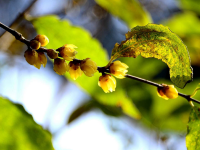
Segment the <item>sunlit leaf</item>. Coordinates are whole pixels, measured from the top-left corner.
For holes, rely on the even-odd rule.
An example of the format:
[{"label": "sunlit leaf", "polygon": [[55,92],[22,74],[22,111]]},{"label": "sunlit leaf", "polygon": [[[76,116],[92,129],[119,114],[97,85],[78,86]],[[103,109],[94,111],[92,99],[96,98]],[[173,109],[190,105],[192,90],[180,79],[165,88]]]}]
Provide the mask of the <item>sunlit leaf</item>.
[{"label": "sunlit leaf", "polygon": [[[79,48],[75,49],[78,51],[77,58],[80,59],[90,58],[97,63],[97,65],[101,67],[106,65],[108,62],[108,56],[106,52],[101,45],[96,39],[92,38],[88,31],[84,30],[83,28],[71,25],[67,20],[61,20],[54,16],[46,16],[42,17],[36,18],[32,21],[34,26],[39,34],[44,34],[48,37],[50,42],[46,47],[51,48],[57,49],[65,44],[74,44]],[[65,77],[76,84],[92,97],[93,97],[101,103],[105,105],[117,107],[120,100],[121,104],[122,110],[125,114],[138,119],[140,115],[137,109],[128,97],[125,96],[125,93],[122,88],[118,88],[118,90],[114,93],[107,94],[103,92],[103,90],[98,86],[98,82],[100,74],[96,72],[93,77],[88,77],[84,75],[84,74],[75,81],[71,79],[70,74],[66,72]]]},{"label": "sunlit leaf", "polygon": [[170,70],[170,77],[173,83],[177,86],[181,88],[183,88],[186,84],[188,82],[192,80],[192,70],[190,64],[190,59],[187,48],[186,47],[178,36],[169,30],[169,28],[162,25],[150,24],[149,24],[145,26],[138,26],[134,28],[129,32],[126,35],[126,40],[121,42],[121,44],[116,43],[114,49],[113,47],[110,63],[114,60],[120,57],[131,57],[135,58],[139,55],[140,55],[145,58],[148,58],[153,57],[159,59],[160,59],[167,64]]},{"label": "sunlit leaf", "polygon": [[103,7],[114,15],[120,18],[127,23],[130,28],[132,28],[138,25],[146,25],[147,23],[151,23],[152,21],[150,16],[144,9],[137,0],[96,0],[96,1],[99,5]]},{"label": "sunlit leaf", "polygon": [[8,100],[1,97],[0,98],[0,149],[3,150],[29,150],[27,149],[34,150],[53,150],[52,141],[51,143],[52,138],[50,133],[49,132],[45,130],[33,120],[32,116],[25,111],[22,105],[16,104],[13,103]]},{"label": "sunlit leaf", "polygon": [[189,119],[187,131],[186,142],[186,146],[188,150],[199,150],[200,148],[200,109],[196,107],[194,107],[191,111]]}]

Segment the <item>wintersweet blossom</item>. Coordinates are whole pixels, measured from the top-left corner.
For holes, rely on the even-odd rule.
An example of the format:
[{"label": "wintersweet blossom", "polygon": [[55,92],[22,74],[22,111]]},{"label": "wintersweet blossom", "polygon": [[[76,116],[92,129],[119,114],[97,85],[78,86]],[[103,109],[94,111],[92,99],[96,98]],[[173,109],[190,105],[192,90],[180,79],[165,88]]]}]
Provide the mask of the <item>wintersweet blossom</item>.
[{"label": "wintersweet blossom", "polygon": [[110,73],[114,75],[116,77],[121,79],[124,78],[124,77],[128,71],[127,69],[128,67],[126,64],[119,61],[114,61],[116,62],[111,63],[110,68]]},{"label": "wintersweet blossom", "polygon": [[77,53],[78,52],[74,49],[77,48],[75,45],[71,44],[67,44],[57,50],[59,51],[61,58],[62,56],[65,60],[70,61],[72,61],[75,57],[75,56]]},{"label": "wintersweet blossom", "polygon": [[34,50],[26,50],[24,54],[24,56],[26,60],[30,65],[34,65],[36,62],[38,58],[38,53]]},{"label": "wintersweet blossom", "polygon": [[178,92],[176,88],[175,89],[174,85],[169,85],[163,84],[163,86],[164,87],[160,88],[157,89],[158,93],[157,91],[158,96],[166,100],[170,99],[174,99],[178,97]]},{"label": "wintersweet blossom", "polygon": [[69,65],[69,72],[72,79],[75,80],[80,76],[81,76],[83,72],[82,71],[80,68],[80,63],[78,63],[70,62]]},{"label": "wintersweet blossom", "polygon": [[40,69],[40,68],[42,64],[44,68],[45,67],[47,63],[47,59],[44,53],[45,52],[38,52],[37,51],[38,55],[37,59],[34,65],[36,68]]},{"label": "wintersweet blossom", "polygon": [[115,91],[116,85],[116,80],[112,75],[106,74],[101,76],[100,77],[98,83],[98,85],[102,88],[105,93],[107,93]]},{"label": "wintersweet blossom", "polygon": [[86,76],[91,77],[93,76],[96,71],[97,73],[97,67],[96,63],[89,58],[85,58],[87,59],[82,60],[80,66],[81,70],[83,71]]},{"label": "wintersweet blossom", "polygon": [[64,59],[57,58],[55,59],[54,60],[54,68],[53,68],[56,73],[60,75],[66,74],[64,73],[67,71],[69,71],[69,67],[67,63]]}]

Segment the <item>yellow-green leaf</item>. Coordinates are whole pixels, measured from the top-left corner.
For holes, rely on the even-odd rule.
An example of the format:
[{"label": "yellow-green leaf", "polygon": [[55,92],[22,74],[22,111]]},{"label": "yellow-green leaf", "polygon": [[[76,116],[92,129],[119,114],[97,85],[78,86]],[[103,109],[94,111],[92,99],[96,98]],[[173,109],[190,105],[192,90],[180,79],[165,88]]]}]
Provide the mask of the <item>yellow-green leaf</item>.
[{"label": "yellow-green leaf", "polygon": [[51,142],[52,138],[51,134],[47,131],[45,130],[33,120],[32,116],[26,112],[22,105],[13,103],[10,101],[2,97],[0,97],[0,149],[3,150],[54,150],[54,149]]},{"label": "yellow-green leaf", "polygon": [[195,107],[191,110],[191,111],[188,124],[187,133],[186,140],[186,144],[187,150],[199,150],[200,148],[200,112],[199,108]]},{"label": "yellow-green leaf", "polygon": [[121,42],[121,44],[115,44],[115,46],[112,51],[110,63],[114,60],[120,57],[131,57],[135,58],[139,55],[140,55],[145,58],[148,58],[153,57],[159,59],[160,59],[167,64],[170,70],[170,77],[172,82],[177,86],[181,88],[183,88],[186,84],[186,83],[191,81],[192,79],[192,69],[190,63],[190,59],[188,51],[186,47],[178,36],[169,30],[169,28],[162,25],[150,24],[149,24],[145,26],[138,26],[134,28],[129,32],[126,35],[126,40]]},{"label": "yellow-green leaf", "polygon": [[152,20],[150,16],[144,9],[137,0],[96,0],[96,2],[110,12],[114,15],[118,17],[127,23],[127,25],[131,28],[132,28],[138,25],[145,25],[152,22]]}]

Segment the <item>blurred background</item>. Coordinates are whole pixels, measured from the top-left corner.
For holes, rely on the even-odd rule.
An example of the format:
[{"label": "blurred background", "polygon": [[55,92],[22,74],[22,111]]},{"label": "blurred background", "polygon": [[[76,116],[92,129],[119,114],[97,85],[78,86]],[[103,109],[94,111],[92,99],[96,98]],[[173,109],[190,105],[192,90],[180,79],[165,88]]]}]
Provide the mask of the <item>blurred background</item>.
[{"label": "blurred background", "polygon": [[[117,80],[117,87],[115,92],[110,94],[104,93],[101,88],[97,85],[100,74],[96,73],[95,78],[81,77],[76,81],[72,81],[67,74],[64,76],[57,75],[53,70],[53,64],[49,59],[46,67],[39,70],[33,66],[29,65],[24,58],[24,53],[26,46],[18,41],[10,34],[1,29],[0,31],[0,96],[7,98],[13,102],[21,104],[27,112],[31,114],[36,122],[51,133],[53,146],[57,150],[130,150],[134,149],[143,150],[186,150],[185,142],[185,138],[187,131],[187,124],[190,110],[190,106],[186,100],[180,97],[176,99],[166,101],[157,96],[156,88],[130,79]],[[194,74],[194,80],[183,89],[177,88],[180,93],[191,94],[200,81],[200,27],[200,1],[190,0],[141,0],[137,1],[133,0],[112,0],[108,1],[102,0],[21,0],[0,0],[0,22],[22,33],[25,38],[32,39],[38,34],[46,34],[50,41],[48,48],[57,48],[65,44],[73,44],[78,46],[78,52],[77,57],[81,59],[89,57],[95,61],[98,66],[105,66],[109,58],[115,43],[119,43],[125,39],[125,33],[137,25],[145,25],[149,23],[163,24],[168,27],[183,40],[187,47],[190,55]],[[150,80],[160,83],[172,84],[169,78],[169,70],[166,64],[159,60],[152,58],[145,59],[140,56],[136,58],[120,58],[120,60],[129,65],[129,74]],[[197,93],[194,98],[200,99],[200,94]],[[0,133],[0,140],[6,139]],[[6,144],[2,149],[7,149]],[[22,134],[30,134],[27,131]]]}]

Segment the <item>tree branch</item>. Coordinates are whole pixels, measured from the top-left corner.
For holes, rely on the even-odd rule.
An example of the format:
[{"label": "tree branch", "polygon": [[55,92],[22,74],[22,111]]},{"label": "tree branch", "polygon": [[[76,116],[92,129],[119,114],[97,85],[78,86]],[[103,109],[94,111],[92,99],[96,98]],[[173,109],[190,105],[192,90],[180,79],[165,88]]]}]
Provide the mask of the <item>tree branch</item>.
[{"label": "tree branch", "polygon": [[[161,84],[159,84],[145,79],[130,75],[126,74],[125,77],[128,78],[142,82],[148,84],[158,87],[161,87],[162,89],[163,85]],[[191,96],[190,95],[186,95],[182,93],[179,93],[178,91],[178,95],[184,98],[189,102],[192,101],[197,103],[200,104],[200,101],[196,100],[197,99],[191,98]]]},{"label": "tree branch", "polygon": [[30,41],[24,38],[21,33],[18,32],[12,29],[0,22],[0,27],[4,29],[10,33],[14,36],[15,36],[16,40],[18,40],[25,44],[29,47],[29,45]]},{"label": "tree branch", "polygon": [[[21,33],[18,32],[12,29],[0,22],[0,27],[4,29],[10,33],[14,36],[15,36],[16,40],[18,40],[27,45],[29,49],[30,45],[29,47],[30,43],[30,41],[24,38]],[[145,79],[130,75],[126,74],[125,77],[128,78],[142,82],[148,84],[158,87],[162,88],[164,86],[161,84],[159,84]],[[178,93],[178,95],[188,100],[188,102],[191,102],[192,101],[197,103],[200,104],[200,101],[197,100],[192,98],[191,97],[190,95],[186,95],[182,93]],[[98,67],[97,71],[98,70],[101,73],[110,73],[109,69],[106,67]],[[41,48],[36,51],[47,52],[48,49],[47,49],[43,47],[39,47]],[[74,59],[74,61],[78,61],[80,60]]]}]

